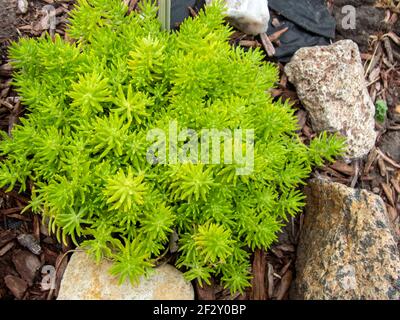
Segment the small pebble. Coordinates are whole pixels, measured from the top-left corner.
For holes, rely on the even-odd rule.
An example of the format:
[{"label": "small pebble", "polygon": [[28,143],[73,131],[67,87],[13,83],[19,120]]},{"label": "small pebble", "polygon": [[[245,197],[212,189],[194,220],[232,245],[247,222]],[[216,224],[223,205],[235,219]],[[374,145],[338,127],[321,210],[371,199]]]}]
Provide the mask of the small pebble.
[{"label": "small pebble", "polygon": [[31,234],[20,234],[17,238],[18,241],[20,245],[26,248],[34,254],[38,255],[40,254],[42,250],[40,245],[37,239]]},{"label": "small pebble", "polygon": [[27,13],[29,5],[27,0],[18,0],[18,7],[19,11],[23,14]]}]

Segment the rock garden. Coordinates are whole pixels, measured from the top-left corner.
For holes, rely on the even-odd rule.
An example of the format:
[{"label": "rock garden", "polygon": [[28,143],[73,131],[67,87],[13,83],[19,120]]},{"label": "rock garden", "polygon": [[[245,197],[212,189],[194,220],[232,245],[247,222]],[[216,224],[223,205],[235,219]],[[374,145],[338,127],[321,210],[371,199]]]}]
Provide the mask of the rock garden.
[{"label": "rock garden", "polygon": [[287,0],[171,1],[117,0],[1,0],[0,11],[0,300],[393,300],[400,300],[400,4],[399,0]]}]

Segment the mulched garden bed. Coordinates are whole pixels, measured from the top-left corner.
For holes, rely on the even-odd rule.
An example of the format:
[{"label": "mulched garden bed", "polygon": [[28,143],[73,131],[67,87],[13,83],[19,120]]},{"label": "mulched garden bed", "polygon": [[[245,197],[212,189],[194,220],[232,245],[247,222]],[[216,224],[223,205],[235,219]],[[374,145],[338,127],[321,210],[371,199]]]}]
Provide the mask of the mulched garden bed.
[{"label": "mulched garden bed", "polygon": [[[369,50],[362,53],[369,92],[374,102],[381,100],[385,101],[389,107],[387,119],[384,123],[376,123],[376,129],[379,133],[376,146],[365,160],[359,160],[348,163],[342,161],[315,171],[313,176],[323,176],[351,187],[367,189],[379,195],[384,199],[390,219],[400,240],[400,153],[400,33],[378,31],[371,35]],[[67,264],[67,254],[73,247],[59,244],[53,235],[49,235],[40,217],[29,212],[20,213],[29,201],[29,194],[19,194],[15,191],[7,193],[0,189],[0,299],[53,299],[57,297],[57,292],[62,274]],[[21,36],[36,37],[48,30],[48,19],[43,7],[50,4],[55,7],[58,24],[55,31],[63,36],[67,20],[67,14],[75,1],[61,0],[30,1],[28,11],[24,14],[18,13],[17,0],[3,0],[0,4],[0,129],[9,133],[24,111],[11,85],[11,69],[7,59],[7,46]],[[303,219],[303,214],[289,221],[279,238],[279,242],[266,252],[259,250],[253,254],[253,286],[243,295],[231,296],[228,291],[216,285],[201,287],[195,284],[197,299],[287,299],[290,285],[295,275],[296,248]],[[285,75],[281,72],[280,82],[271,93],[275,98],[290,99],[294,104],[300,127],[299,134],[305,143],[315,136],[311,126],[308,114],[301,104],[293,86],[289,84]],[[42,288],[41,283],[47,274],[29,272],[26,260],[40,269],[45,265],[53,266],[57,275],[55,289]],[[232,45],[240,45],[248,47],[262,47],[259,39],[236,31],[231,40]],[[392,22],[400,19],[395,12],[387,9],[386,18]],[[13,276],[24,278],[28,284],[27,291],[23,284],[13,281]],[[132,10],[136,7],[138,0],[125,0]],[[279,44],[279,34],[273,36],[275,45]],[[328,1],[328,5],[331,9],[334,1]],[[280,70],[283,71],[283,65],[279,64]]]}]

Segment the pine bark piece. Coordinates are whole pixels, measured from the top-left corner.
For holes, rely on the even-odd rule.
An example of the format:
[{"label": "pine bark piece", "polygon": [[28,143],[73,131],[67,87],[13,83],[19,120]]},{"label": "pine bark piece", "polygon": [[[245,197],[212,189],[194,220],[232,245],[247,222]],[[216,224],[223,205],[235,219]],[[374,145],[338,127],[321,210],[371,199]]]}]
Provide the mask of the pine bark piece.
[{"label": "pine bark piece", "polygon": [[17,299],[22,299],[28,287],[27,282],[22,279],[18,277],[10,275],[6,275],[8,276],[5,276],[4,281],[7,287]]},{"label": "pine bark piece", "polygon": [[19,274],[28,284],[28,285],[32,285],[35,277],[36,277],[37,272],[41,266],[41,262],[37,256],[29,252],[24,250],[20,250],[13,254],[12,260],[16,269]]},{"label": "pine bark piece", "polygon": [[254,254],[253,265],[252,291],[251,296],[252,300],[267,300],[267,289],[265,283],[265,277],[267,262],[266,255],[263,250],[257,249]]}]

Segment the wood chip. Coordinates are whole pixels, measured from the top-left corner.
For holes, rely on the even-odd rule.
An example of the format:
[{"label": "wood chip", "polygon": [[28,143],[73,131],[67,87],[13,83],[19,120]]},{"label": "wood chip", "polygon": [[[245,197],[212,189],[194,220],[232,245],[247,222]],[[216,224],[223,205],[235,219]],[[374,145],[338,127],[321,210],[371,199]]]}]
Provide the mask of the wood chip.
[{"label": "wood chip", "polygon": [[281,300],[284,298],[288,291],[292,282],[293,275],[291,270],[288,270],[283,276],[280,282],[280,284],[279,288],[277,292],[276,298],[277,300]]},{"label": "wood chip", "polygon": [[260,33],[260,38],[264,48],[266,50],[267,54],[269,57],[273,57],[275,54],[275,49],[272,43],[266,33],[262,33],[261,35]]},{"label": "wood chip", "polygon": [[381,183],[382,188],[389,202],[392,206],[395,206],[395,203],[393,195],[393,191],[388,184],[384,183]]},{"label": "wood chip", "polygon": [[397,210],[393,207],[389,205],[386,205],[386,206],[388,217],[391,223],[394,223],[398,216]]},{"label": "wood chip", "polygon": [[351,166],[342,161],[337,161],[331,165],[329,166],[333,169],[339,172],[349,176],[353,176],[354,174],[354,167]]},{"label": "wood chip", "polygon": [[396,162],[386,155],[378,148],[376,148],[376,150],[381,157],[387,162],[394,167],[400,169],[400,165],[396,163]]},{"label": "wood chip", "polygon": [[0,247],[4,247],[3,246],[16,238],[16,235],[14,231],[10,230],[6,230],[1,232],[0,233]]},{"label": "wood chip", "polygon": [[292,264],[292,260],[291,260],[280,270],[280,274],[283,276],[287,271],[291,265]]},{"label": "wood chip", "polygon": [[28,287],[27,282],[22,279],[18,277],[11,275],[7,275],[4,279],[4,281],[7,287],[13,294],[17,299],[22,299]]},{"label": "wood chip", "polygon": [[281,250],[280,250],[275,247],[273,248],[270,249],[270,250],[277,258],[282,259],[284,256]]},{"label": "wood chip", "polygon": [[13,218],[19,220],[29,222],[32,220],[26,216],[19,214],[9,214],[8,216],[9,218]]},{"label": "wood chip", "polygon": [[215,300],[215,292],[214,287],[214,283],[211,279],[211,285],[210,285],[203,283],[201,286],[198,281],[195,281],[195,289],[197,296],[198,299],[201,300]]},{"label": "wood chip", "polygon": [[277,19],[276,17],[272,19],[271,24],[276,28],[280,26],[281,24],[278,18]]},{"label": "wood chip", "polygon": [[372,82],[373,83],[379,79],[380,77],[381,68],[378,65],[376,68],[371,71],[368,77],[368,79],[371,85]]},{"label": "wood chip", "polygon": [[390,181],[392,185],[395,190],[399,195],[400,197],[400,183],[394,178],[393,177]]},{"label": "wood chip", "polygon": [[254,40],[240,40],[239,43],[240,46],[254,48],[261,47],[261,45],[258,41]]},{"label": "wood chip", "polygon": [[276,247],[276,248],[282,251],[287,252],[295,252],[295,247],[291,244],[281,244]]},{"label": "wood chip", "polygon": [[273,295],[274,289],[274,269],[272,265],[273,264],[268,263],[267,275],[268,291],[268,296],[270,299]]},{"label": "wood chip", "polygon": [[390,63],[393,64],[394,60],[393,55],[393,51],[391,47],[390,39],[384,36],[383,41],[386,53],[388,57]]},{"label": "wood chip", "polygon": [[380,42],[377,42],[377,43],[374,50],[373,57],[370,61],[367,68],[365,72],[366,79],[370,71],[374,69],[379,62],[381,58],[382,52],[382,48]]},{"label": "wood chip", "polygon": [[273,42],[279,39],[282,35],[283,34],[288,31],[289,28],[287,27],[282,29],[281,29],[270,35],[269,34],[269,39],[272,43]]},{"label": "wood chip", "polygon": [[24,209],[21,207],[16,207],[12,208],[2,209],[0,211],[0,214],[5,215],[6,215],[6,216],[14,213],[18,213],[22,211]]},{"label": "wood chip", "polygon": [[10,242],[8,243],[0,249],[0,257],[5,255],[10,249],[14,247],[15,243],[16,242]]},{"label": "wood chip", "polygon": [[0,66],[0,76],[6,77],[10,77],[12,74],[13,69],[10,63],[7,63]]},{"label": "wood chip", "polygon": [[384,35],[388,37],[397,45],[400,46],[400,37],[396,34],[394,32],[390,32]]},{"label": "wood chip", "polygon": [[378,158],[378,165],[381,176],[384,177],[387,175],[387,172],[385,164],[382,158]]},{"label": "wood chip", "polygon": [[267,290],[265,284],[265,274],[267,262],[266,255],[264,250],[257,249],[254,253],[254,257],[252,267],[253,278],[252,279],[252,287],[251,296],[252,300],[266,300],[267,296]]},{"label": "wood chip", "polygon": [[367,60],[367,61],[372,59],[373,55],[369,53],[360,53],[361,59],[363,60]]},{"label": "wood chip", "polygon": [[305,125],[305,124],[307,120],[307,113],[306,111],[301,109],[302,110],[297,111],[296,113],[297,121],[300,129],[301,128]]},{"label": "wood chip", "polygon": [[352,188],[356,188],[355,187],[358,181],[359,175],[359,166],[360,168],[359,162],[357,159],[354,163],[354,173],[353,177],[351,181],[350,187]]},{"label": "wood chip", "polygon": [[191,7],[189,6],[188,8],[189,12],[192,17],[196,17],[197,16],[197,12]]},{"label": "wood chip", "polygon": [[66,258],[67,254],[66,253],[62,253],[57,257],[56,264],[56,286],[55,290],[50,289],[47,299],[48,300],[52,299],[52,295],[58,296],[58,294],[60,287],[61,280],[68,264],[68,259]]}]

